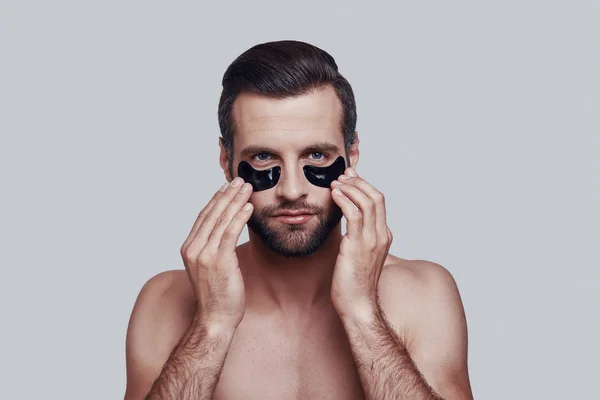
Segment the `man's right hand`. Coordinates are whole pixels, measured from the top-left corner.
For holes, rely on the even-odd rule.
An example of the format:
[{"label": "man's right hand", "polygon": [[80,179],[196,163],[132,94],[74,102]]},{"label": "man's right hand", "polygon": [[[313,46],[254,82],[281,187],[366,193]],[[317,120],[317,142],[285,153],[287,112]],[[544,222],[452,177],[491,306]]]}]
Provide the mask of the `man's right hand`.
[{"label": "man's right hand", "polygon": [[188,237],[181,247],[181,253],[197,302],[196,316],[204,323],[212,327],[235,329],[242,320],[245,310],[245,290],[236,252],[237,243],[244,226],[251,216],[253,207],[248,201],[252,191],[252,184],[244,183],[242,178],[236,177],[230,184],[225,184],[212,198],[199,215]]}]

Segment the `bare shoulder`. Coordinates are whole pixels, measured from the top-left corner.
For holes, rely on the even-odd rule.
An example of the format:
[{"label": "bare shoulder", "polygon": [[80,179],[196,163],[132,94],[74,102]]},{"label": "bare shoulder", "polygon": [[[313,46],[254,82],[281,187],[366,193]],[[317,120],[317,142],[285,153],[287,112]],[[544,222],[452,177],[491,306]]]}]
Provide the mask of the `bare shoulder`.
[{"label": "bare shoulder", "polygon": [[398,285],[406,285],[405,289],[415,288],[414,285],[423,284],[436,283],[450,285],[454,285],[455,283],[453,276],[446,268],[439,264],[431,261],[417,259],[415,260],[407,260],[389,254],[382,271],[382,277],[387,278],[380,280],[379,290],[384,290],[398,288]]},{"label": "bare shoulder", "polygon": [[403,260],[392,256],[387,259],[380,278],[379,291],[380,304],[388,321],[402,340],[418,369],[428,383],[445,398],[473,399],[468,370],[468,333],[465,313],[457,285],[451,273],[444,267],[436,263],[424,260]]},{"label": "bare shoulder", "polygon": [[159,375],[171,352],[187,329],[193,317],[195,311],[192,291],[185,270],[170,270],[158,274],[150,278],[142,287],[134,305],[127,330],[126,347],[127,383],[126,399],[142,398],[150,389],[153,382]]},{"label": "bare shoulder", "polygon": [[451,273],[443,266],[435,262],[424,260],[406,260],[389,254],[382,271],[379,283],[379,296],[380,304],[389,322],[395,329],[409,349],[414,343],[416,338],[424,333],[419,331],[428,325],[426,320],[438,318],[441,313],[449,314],[451,318],[464,319],[464,312],[457,285]]}]

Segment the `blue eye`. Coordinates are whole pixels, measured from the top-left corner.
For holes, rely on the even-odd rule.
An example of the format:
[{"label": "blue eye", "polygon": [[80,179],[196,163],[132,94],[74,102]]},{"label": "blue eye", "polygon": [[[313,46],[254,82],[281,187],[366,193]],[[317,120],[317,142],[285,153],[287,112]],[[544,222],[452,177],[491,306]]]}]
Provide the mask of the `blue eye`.
[{"label": "blue eye", "polygon": [[326,156],[325,154],[318,151],[313,151],[313,152],[309,154],[314,155],[316,154],[320,156],[321,157],[313,157],[312,159],[316,161],[320,161],[324,160]]},{"label": "blue eye", "polygon": [[260,156],[269,156],[269,153],[263,152],[264,153],[259,153],[253,156],[257,159],[257,160],[262,161],[268,160],[268,157],[266,158],[261,158]]}]

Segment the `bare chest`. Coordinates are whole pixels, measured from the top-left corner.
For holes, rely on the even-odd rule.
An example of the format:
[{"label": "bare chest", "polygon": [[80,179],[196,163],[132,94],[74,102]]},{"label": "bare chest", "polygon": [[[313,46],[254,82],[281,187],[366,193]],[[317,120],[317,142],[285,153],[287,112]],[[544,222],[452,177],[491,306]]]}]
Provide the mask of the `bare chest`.
[{"label": "bare chest", "polygon": [[213,398],[217,400],[242,399],[280,400],[297,399],[338,399],[342,400],[364,399],[363,392],[346,336],[342,326],[332,321],[323,321],[299,331],[284,329],[270,322],[261,324],[255,321],[240,324],[234,337],[224,364]]}]

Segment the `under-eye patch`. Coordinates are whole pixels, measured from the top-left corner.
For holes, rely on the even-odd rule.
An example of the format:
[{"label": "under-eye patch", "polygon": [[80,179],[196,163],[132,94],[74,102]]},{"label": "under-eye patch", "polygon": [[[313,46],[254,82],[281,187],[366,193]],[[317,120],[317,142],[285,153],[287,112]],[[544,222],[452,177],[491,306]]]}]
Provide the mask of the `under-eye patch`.
[{"label": "under-eye patch", "polygon": [[[251,183],[255,192],[270,189],[277,185],[281,172],[281,167],[277,166],[263,170],[256,170],[250,164],[245,161],[241,161],[238,166],[238,174],[246,182]],[[337,179],[344,171],[346,167],[344,157],[340,156],[330,165],[325,167],[319,167],[306,164],[303,168],[305,176],[310,183],[316,186],[328,188],[333,180]]]},{"label": "under-eye patch", "polygon": [[319,167],[310,165],[306,165],[303,167],[305,176],[309,182],[316,186],[329,188],[332,181],[336,180],[339,176],[343,174],[346,167],[344,158],[340,155],[331,165],[324,167]]},{"label": "under-eye patch", "polygon": [[241,161],[238,166],[238,175],[246,182],[251,183],[255,192],[269,189],[275,186],[279,179],[282,167],[278,166],[263,170],[255,170],[250,164],[245,161]]}]

